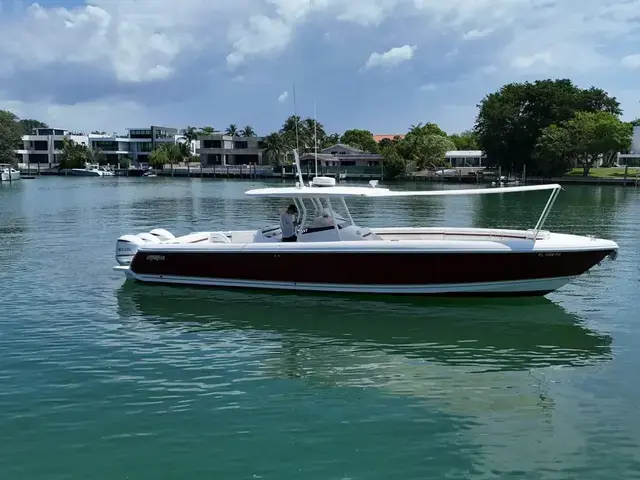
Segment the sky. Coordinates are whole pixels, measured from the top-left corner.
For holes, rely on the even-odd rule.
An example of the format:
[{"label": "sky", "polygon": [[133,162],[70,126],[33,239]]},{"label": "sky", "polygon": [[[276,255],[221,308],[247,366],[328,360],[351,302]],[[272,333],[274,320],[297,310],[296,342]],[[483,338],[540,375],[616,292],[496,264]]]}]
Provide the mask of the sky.
[{"label": "sky", "polygon": [[619,99],[627,121],[640,116],[640,0],[88,0],[42,0],[38,3],[21,0],[0,0],[0,109],[9,109],[22,118],[35,118],[57,128],[86,131],[123,132],[125,128],[159,125],[177,128],[211,126],[223,130],[228,124],[250,125],[261,135],[277,130],[291,113],[312,117],[314,113],[329,133],[358,127],[379,134],[405,133],[411,124],[435,122],[451,134],[472,128],[481,98],[509,82],[551,78],[570,78],[583,89],[595,84]]}]

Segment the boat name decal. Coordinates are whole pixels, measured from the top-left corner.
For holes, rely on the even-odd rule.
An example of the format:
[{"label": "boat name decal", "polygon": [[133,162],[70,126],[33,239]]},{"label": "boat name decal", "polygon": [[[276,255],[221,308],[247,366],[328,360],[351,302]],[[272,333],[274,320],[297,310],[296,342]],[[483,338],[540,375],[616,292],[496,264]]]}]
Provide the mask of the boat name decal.
[{"label": "boat name decal", "polygon": [[150,262],[157,261],[163,261],[165,260],[165,256],[163,255],[148,255],[146,258],[147,261],[152,261]]},{"label": "boat name decal", "polygon": [[562,253],[558,252],[553,252],[549,253],[540,253],[539,252],[538,257],[558,257],[562,255]]}]

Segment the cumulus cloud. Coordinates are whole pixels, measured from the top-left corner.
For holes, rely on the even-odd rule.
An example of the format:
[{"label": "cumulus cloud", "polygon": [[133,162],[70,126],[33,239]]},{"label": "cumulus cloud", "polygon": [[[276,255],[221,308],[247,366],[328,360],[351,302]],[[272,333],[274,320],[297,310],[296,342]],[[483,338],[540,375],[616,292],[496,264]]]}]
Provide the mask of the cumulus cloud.
[{"label": "cumulus cloud", "polygon": [[[386,95],[370,108],[379,110],[387,100],[390,105],[403,104],[401,115],[388,116],[384,119],[405,125],[428,119],[409,117],[416,112],[451,112],[442,106],[453,98],[473,106],[488,92],[512,80],[563,76],[625,94],[625,98],[639,97],[637,85],[619,69],[639,67],[640,27],[637,21],[640,0],[448,0],[243,0],[225,1],[182,0],[177,9],[175,0],[153,0],[153,8],[138,0],[99,0],[66,2],[54,0],[32,4],[13,2],[11,9],[1,0],[0,29],[0,108],[18,105],[24,115],[75,125],[88,119],[103,118],[108,123],[154,122],[148,115],[177,115],[185,110],[185,99],[198,96],[184,116],[200,115],[205,125],[215,102],[217,115],[234,116],[238,110],[260,110],[270,117],[274,99],[259,94],[290,82],[293,68],[309,85],[320,75],[327,86],[327,122],[361,121],[350,112],[361,112],[363,121],[375,121],[366,101],[375,82],[363,86],[356,74],[369,54],[372,38],[386,46],[407,44],[371,54],[365,64],[374,81],[377,69],[390,69],[413,59],[417,45],[426,61],[411,63],[415,75],[404,79],[402,96]],[[421,90],[447,86],[448,95],[420,95]],[[117,105],[123,113],[108,114],[104,106]],[[371,129],[398,130],[394,125],[371,125]],[[471,120],[461,115],[452,118],[463,124]],[[620,45],[631,54],[620,60]],[[637,99],[627,110],[637,108]],[[400,25],[403,42],[398,43]]]},{"label": "cumulus cloud", "polygon": [[286,101],[289,95],[288,91],[284,91],[279,97],[278,100],[278,102],[283,103]]},{"label": "cumulus cloud", "polygon": [[404,45],[404,46],[392,48],[384,53],[379,53],[375,52],[371,54],[365,65],[365,69],[370,69],[375,67],[390,68],[395,67],[403,63],[412,59],[416,50],[417,46]]},{"label": "cumulus cloud", "polygon": [[474,29],[469,31],[464,34],[463,39],[465,40],[469,40],[481,38],[485,37],[493,32],[494,28],[489,28],[481,30]]},{"label": "cumulus cloud", "polygon": [[640,54],[632,54],[634,55],[629,55],[624,57],[621,61],[621,65],[628,68],[640,68]]}]

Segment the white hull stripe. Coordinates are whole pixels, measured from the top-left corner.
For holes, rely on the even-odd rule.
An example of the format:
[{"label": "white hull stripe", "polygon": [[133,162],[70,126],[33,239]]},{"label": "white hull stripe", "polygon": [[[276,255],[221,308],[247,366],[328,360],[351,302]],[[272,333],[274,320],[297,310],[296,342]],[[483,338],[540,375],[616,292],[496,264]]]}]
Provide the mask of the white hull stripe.
[{"label": "white hull stripe", "polygon": [[179,284],[214,287],[245,288],[328,292],[362,293],[433,294],[462,293],[506,293],[529,292],[547,292],[557,290],[571,281],[576,277],[562,277],[528,280],[497,282],[417,285],[384,285],[304,283],[265,281],[256,281],[160,275],[136,274],[127,268],[115,267],[120,271],[124,271],[127,276],[142,282]]}]

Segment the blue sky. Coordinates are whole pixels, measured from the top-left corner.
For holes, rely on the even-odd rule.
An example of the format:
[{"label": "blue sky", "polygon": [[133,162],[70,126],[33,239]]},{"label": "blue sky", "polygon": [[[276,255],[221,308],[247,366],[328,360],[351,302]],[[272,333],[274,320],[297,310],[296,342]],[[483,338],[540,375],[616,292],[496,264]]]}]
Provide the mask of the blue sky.
[{"label": "blue sky", "polygon": [[331,133],[359,127],[378,133],[404,133],[412,123],[434,121],[451,133],[472,127],[481,97],[508,82],[547,78],[570,77],[583,88],[594,84],[617,96],[628,119],[640,117],[640,0],[180,0],[42,0],[37,4],[13,0],[0,0],[0,104],[23,117],[36,118],[61,128],[123,132],[124,128],[156,124],[179,127],[211,125],[222,130],[230,123],[253,126],[261,135],[277,129],[293,110],[292,84],[296,87],[297,114],[312,116],[314,96],[318,119]]}]

